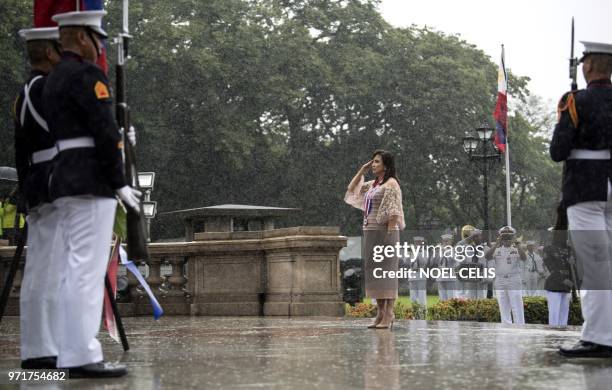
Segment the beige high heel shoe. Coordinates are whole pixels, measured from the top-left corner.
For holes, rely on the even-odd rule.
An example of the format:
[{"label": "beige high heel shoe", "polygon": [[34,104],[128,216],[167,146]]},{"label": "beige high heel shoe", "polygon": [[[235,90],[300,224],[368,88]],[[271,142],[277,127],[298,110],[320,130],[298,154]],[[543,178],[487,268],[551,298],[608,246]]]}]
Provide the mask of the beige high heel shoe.
[{"label": "beige high heel shoe", "polygon": [[377,307],[377,314],[374,322],[366,327],[369,329],[373,329],[376,328],[378,324],[382,321],[385,308],[384,305],[385,307],[384,301],[380,300],[381,301],[377,301],[378,306]]},{"label": "beige high heel shoe", "polygon": [[379,324],[374,327],[377,329],[388,329],[386,328],[392,329],[394,323],[395,317],[395,316],[392,305],[390,310],[387,309],[385,314],[386,314],[383,318],[383,319]]}]

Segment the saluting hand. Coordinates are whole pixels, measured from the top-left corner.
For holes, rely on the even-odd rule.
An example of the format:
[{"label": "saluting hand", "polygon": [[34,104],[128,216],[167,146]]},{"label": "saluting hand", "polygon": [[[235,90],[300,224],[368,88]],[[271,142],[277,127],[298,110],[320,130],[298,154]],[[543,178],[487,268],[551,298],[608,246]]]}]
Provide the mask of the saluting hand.
[{"label": "saluting hand", "polygon": [[360,167],[360,172],[361,174],[365,174],[371,167],[373,162],[373,160],[369,160],[367,163],[363,164],[361,168]]},{"label": "saluting hand", "polygon": [[136,137],[135,128],[132,126],[130,126],[130,128],[127,134],[128,139],[131,145],[134,146],[136,145]]}]

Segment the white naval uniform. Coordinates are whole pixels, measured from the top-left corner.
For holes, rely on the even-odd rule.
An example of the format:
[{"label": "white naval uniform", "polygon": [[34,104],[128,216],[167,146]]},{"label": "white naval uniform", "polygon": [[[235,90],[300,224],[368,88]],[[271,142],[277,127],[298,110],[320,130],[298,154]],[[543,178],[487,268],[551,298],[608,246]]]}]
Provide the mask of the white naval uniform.
[{"label": "white naval uniform", "polygon": [[428,259],[424,256],[418,253],[416,260],[410,264],[410,270],[415,270],[416,272],[415,278],[410,278],[409,283],[410,299],[427,308],[427,279],[423,276],[420,275],[420,269],[426,269],[428,265]]},{"label": "white naval uniform", "polygon": [[543,286],[543,282],[545,279],[545,268],[541,256],[534,252],[531,253],[527,251],[526,254],[526,259],[522,266],[522,274],[523,296],[542,296],[545,294],[542,292]]},{"label": "white naval uniform", "polygon": [[496,277],[494,282],[495,294],[498,302],[500,313],[502,323],[510,324],[514,322],[516,324],[524,324],[524,311],[522,297],[521,266],[521,262],[518,249],[513,246],[508,247],[500,246],[495,249],[493,256]]},{"label": "white naval uniform", "polygon": [[[455,272],[456,276],[455,283],[455,298],[469,298],[468,289],[465,287],[470,284],[465,282],[458,277],[459,273],[459,270],[464,262],[468,260],[465,259],[459,260],[455,258]],[[461,247],[466,245],[464,240],[463,240],[456,244],[456,247]]]},{"label": "white naval uniform", "polygon": [[[487,285],[490,280],[485,279],[480,281],[472,282],[474,281],[460,281],[460,285],[462,289],[461,294],[462,297],[468,299],[487,299]],[[480,264],[484,268],[488,267],[488,262],[484,256],[473,256],[470,261]],[[483,244],[478,244],[484,247],[483,253],[487,252],[489,248]]]},{"label": "white naval uniform", "polygon": [[58,298],[61,274],[63,265],[60,250],[61,237],[57,226],[59,222],[59,212],[51,203],[44,203],[29,211],[27,218],[28,227],[26,260],[20,294],[21,360],[58,355],[57,333],[58,309]]},{"label": "white naval uniform", "polygon": [[561,292],[546,291],[547,304],[549,312],[549,325],[552,327],[566,327],[568,322],[569,310],[570,303],[571,299],[571,293]]},{"label": "white naval uniform", "polygon": [[[437,278],[437,282],[439,298],[440,301],[444,301],[449,300],[455,298],[455,293],[456,279],[449,277],[441,277]],[[453,257],[443,257],[445,256],[436,258],[436,264],[438,268],[443,269],[455,269],[455,261]]]},{"label": "white naval uniform", "polygon": [[[606,202],[600,201],[579,202],[567,208],[570,238],[576,255],[578,271],[582,279],[582,283],[580,292],[582,313],[584,320],[581,340],[612,347],[612,213],[612,185],[608,181],[608,197]],[[597,289],[593,289],[593,283],[597,283]],[[600,283],[607,285],[601,288]]]},{"label": "white naval uniform", "polygon": [[113,198],[86,196],[72,196],[57,198],[52,204],[59,209],[62,250],[66,254],[61,260],[59,299],[61,303],[59,307],[58,336],[58,367],[74,367],[102,361],[103,357],[100,343],[96,338],[100,326],[104,292],[104,279],[110,254],[113,224],[114,223],[117,200]]}]

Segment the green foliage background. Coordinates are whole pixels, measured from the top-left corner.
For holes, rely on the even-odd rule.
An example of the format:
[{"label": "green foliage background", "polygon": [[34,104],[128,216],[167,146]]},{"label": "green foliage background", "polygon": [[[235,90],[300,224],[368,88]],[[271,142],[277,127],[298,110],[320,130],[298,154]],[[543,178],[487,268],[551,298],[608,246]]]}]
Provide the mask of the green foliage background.
[{"label": "green foliage background", "polygon": [[[496,95],[497,64],[479,49],[457,37],[421,27],[396,28],[383,21],[375,0],[207,0],[140,1],[131,1],[130,28],[134,38],[130,46],[128,95],[138,136],[139,169],[158,173],[152,198],[158,201],[158,212],[228,203],[297,207],[303,210],[287,224],[340,225],[344,234],[359,235],[360,214],[342,201],[348,181],[376,148],[386,148],[395,154],[403,193],[408,229],[441,228],[483,223],[482,187],[477,168],[469,162],[461,146],[462,137],[486,119],[491,124]],[[513,224],[520,229],[544,229],[552,224],[561,172],[547,157],[547,137],[552,125],[548,111],[527,89],[527,78],[510,74],[509,87],[514,100],[509,120],[511,149]],[[0,124],[0,165],[14,165],[10,108],[23,80],[27,75],[23,45],[16,36],[19,29],[32,24],[31,0],[3,0],[0,4],[0,72]],[[504,173],[500,164],[490,178],[491,227],[504,225]],[[152,222],[153,239],[181,236],[181,227],[162,215]],[[120,18],[120,0],[107,0],[107,31],[116,35]],[[109,47],[110,63],[114,63],[114,47]]]}]

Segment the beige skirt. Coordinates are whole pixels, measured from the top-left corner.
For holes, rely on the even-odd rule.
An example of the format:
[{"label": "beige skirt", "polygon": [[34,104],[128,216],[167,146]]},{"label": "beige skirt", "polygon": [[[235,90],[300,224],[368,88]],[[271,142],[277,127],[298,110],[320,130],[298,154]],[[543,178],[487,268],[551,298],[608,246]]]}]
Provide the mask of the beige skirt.
[{"label": "beige skirt", "polygon": [[374,263],[373,256],[374,247],[378,245],[390,245],[395,246],[399,241],[399,231],[395,230],[388,233],[386,229],[367,230],[363,230],[362,257],[364,261],[365,291],[367,297],[377,299],[395,299],[398,295],[398,278],[374,278],[374,269],[381,268],[376,273],[377,276],[381,276],[383,271],[398,271],[398,259],[396,256],[390,257],[384,257],[384,261]]}]

